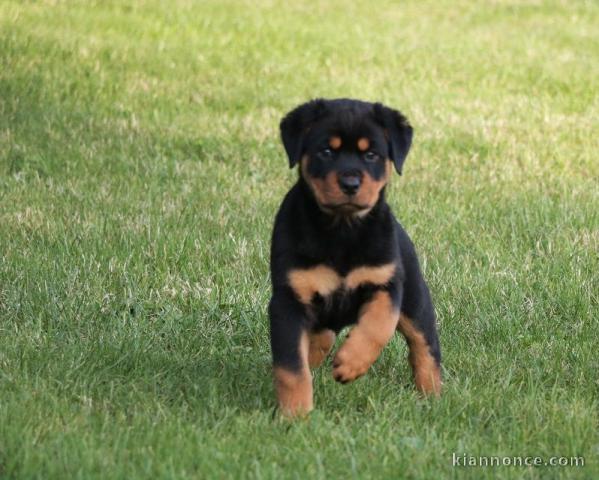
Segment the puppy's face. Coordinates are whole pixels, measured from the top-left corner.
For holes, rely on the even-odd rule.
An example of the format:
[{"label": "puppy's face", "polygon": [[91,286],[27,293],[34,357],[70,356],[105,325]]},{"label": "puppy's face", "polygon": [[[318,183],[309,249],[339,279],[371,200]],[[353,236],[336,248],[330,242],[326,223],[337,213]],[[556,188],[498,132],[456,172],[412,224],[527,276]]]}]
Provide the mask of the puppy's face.
[{"label": "puppy's face", "polygon": [[340,119],[333,116],[310,129],[307,135],[305,152],[301,159],[301,174],[311,189],[321,209],[327,213],[347,215],[364,215],[376,204],[380,193],[387,181],[391,163],[388,156],[387,140],[382,129],[367,118],[355,118],[355,125],[344,125]]},{"label": "puppy's face", "polygon": [[340,100],[316,100],[303,105],[288,114],[281,124],[283,140],[292,166],[299,160],[301,174],[321,209],[327,214],[349,216],[364,216],[377,202],[381,192],[388,180],[393,164],[400,170],[411,141],[411,128],[401,114],[382,105],[344,99]]}]

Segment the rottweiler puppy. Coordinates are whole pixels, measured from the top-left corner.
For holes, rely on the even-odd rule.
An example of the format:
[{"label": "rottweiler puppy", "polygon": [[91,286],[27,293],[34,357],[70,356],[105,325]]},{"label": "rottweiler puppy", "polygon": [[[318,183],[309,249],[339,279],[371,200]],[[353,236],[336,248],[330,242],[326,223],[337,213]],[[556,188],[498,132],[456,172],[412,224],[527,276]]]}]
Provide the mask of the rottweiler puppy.
[{"label": "rottweiler puppy", "polygon": [[385,188],[394,168],[400,174],[412,141],[413,129],[401,113],[381,104],[347,99],[316,99],[299,106],[287,114],[280,123],[281,136],[291,169],[299,163],[299,178],[285,197],[275,220],[271,249],[272,296],[269,307],[274,379],[279,408],[287,416],[305,414],[313,408],[312,379],[310,369],[319,366],[328,355],[338,334],[344,327],[354,325],[332,361],[334,379],[343,383],[352,381],[365,374],[398,329],[404,335],[409,349],[409,360],[417,389],[425,394],[439,395],[441,390],[441,357],[433,305],[411,240],[395,218],[385,200]]}]

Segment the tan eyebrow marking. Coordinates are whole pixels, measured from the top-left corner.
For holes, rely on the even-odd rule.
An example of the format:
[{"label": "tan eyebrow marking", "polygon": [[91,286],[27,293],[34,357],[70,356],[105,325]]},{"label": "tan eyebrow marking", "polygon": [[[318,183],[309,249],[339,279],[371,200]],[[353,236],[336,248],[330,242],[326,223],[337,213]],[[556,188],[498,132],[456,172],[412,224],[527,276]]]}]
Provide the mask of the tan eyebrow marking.
[{"label": "tan eyebrow marking", "polygon": [[334,149],[337,149],[341,147],[342,143],[342,141],[340,137],[338,136],[331,136],[329,140],[329,146]]},{"label": "tan eyebrow marking", "polygon": [[370,142],[368,138],[363,137],[358,140],[357,145],[358,149],[363,152],[367,150],[368,150],[369,146],[370,146]]}]

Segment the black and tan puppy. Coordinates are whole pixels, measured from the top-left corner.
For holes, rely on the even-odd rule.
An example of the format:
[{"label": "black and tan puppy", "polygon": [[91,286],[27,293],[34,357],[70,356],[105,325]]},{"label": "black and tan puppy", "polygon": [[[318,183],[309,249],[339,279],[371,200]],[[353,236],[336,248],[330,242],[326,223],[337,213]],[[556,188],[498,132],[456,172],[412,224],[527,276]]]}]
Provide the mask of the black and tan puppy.
[{"label": "black and tan puppy", "polygon": [[398,329],[406,338],[416,386],[422,393],[439,395],[441,390],[440,351],[433,306],[427,286],[422,276],[413,244],[393,215],[385,199],[385,187],[394,167],[400,173],[412,141],[412,128],[402,114],[381,104],[345,99],[328,100],[318,99],[299,106],[287,115],[279,125],[291,168],[299,163],[299,178],[286,196],[276,217],[271,248],[271,273],[273,293],[269,308],[275,383],[279,406],[283,413],[290,417],[313,409],[311,368],[319,366],[330,352],[337,334],[346,326],[354,325],[343,345],[337,351],[333,361],[333,377],[344,384],[365,374]]}]

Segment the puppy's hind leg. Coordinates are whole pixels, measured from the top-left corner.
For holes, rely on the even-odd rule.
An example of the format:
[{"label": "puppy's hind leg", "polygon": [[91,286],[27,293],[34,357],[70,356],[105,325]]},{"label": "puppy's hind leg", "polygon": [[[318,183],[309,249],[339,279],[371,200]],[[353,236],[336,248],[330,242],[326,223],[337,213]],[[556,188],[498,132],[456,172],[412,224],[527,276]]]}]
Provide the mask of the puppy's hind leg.
[{"label": "puppy's hind leg", "polygon": [[322,363],[328,355],[335,341],[336,337],[335,332],[329,329],[325,329],[320,331],[309,333],[309,350],[308,359],[310,368],[315,368],[321,365]]},{"label": "puppy's hind leg", "polygon": [[430,312],[423,314],[416,318],[410,318],[402,312],[399,319],[398,328],[405,338],[408,345],[409,351],[408,359],[412,369],[416,388],[425,395],[429,395],[440,396],[442,386],[440,366],[441,358],[439,343],[436,330],[434,313]]}]

